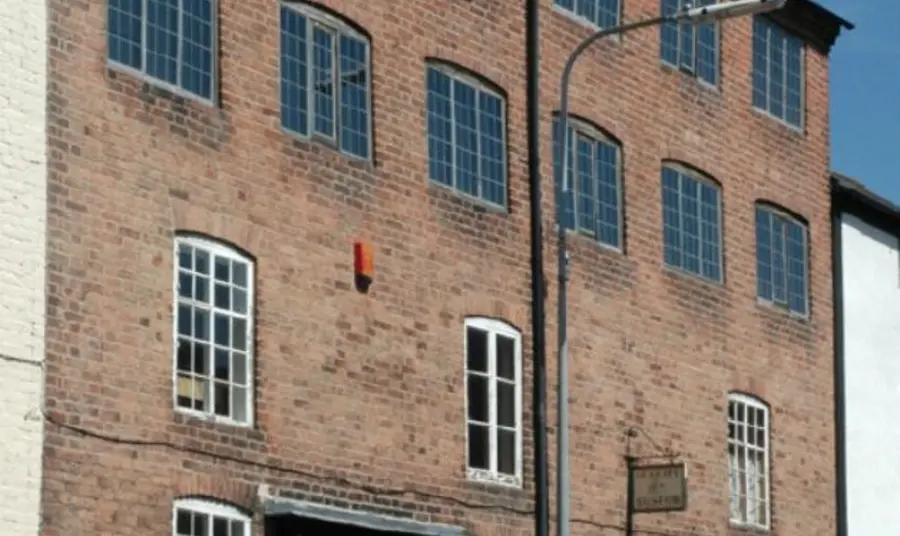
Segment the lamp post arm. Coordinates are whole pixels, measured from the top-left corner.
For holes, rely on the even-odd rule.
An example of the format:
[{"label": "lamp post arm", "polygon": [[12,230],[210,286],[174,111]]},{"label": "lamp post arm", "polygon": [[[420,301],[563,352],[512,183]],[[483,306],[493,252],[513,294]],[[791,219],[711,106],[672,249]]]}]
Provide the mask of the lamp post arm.
[{"label": "lamp post arm", "polygon": [[[561,119],[562,139],[562,146],[565,151],[568,147],[568,103],[570,78],[575,64],[584,52],[599,39],[609,36],[623,34],[633,30],[662,24],[666,22],[675,22],[685,17],[682,13],[677,15],[657,16],[599,30],[590,35],[578,44],[568,57],[562,73],[560,87],[560,105],[559,114]],[[561,192],[566,192],[565,178],[568,159],[564,155],[562,165]]]}]

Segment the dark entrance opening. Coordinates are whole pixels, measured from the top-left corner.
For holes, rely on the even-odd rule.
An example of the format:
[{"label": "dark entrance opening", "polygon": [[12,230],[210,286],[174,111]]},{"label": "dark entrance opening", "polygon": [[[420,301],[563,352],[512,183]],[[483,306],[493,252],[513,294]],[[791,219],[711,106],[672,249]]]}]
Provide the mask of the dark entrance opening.
[{"label": "dark entrance opening", "polygon": [[265,522],[265,536],[416,536],[407,532],[401,532],[377,530],[352,525],[290,515],[279,515],[275,516],[267,516]]}]

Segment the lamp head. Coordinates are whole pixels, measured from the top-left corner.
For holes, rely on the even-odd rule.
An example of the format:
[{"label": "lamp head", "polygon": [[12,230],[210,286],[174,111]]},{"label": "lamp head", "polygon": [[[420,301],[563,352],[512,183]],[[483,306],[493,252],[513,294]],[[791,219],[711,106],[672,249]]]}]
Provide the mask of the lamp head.
[{"label": "lamp head", "polygon": [[676,15],[678,20],[695,23],[696,24],[714,22],[737,17],[753,15],[770,12],[780,9],[785,5],[787,0],[732,0],[699,7],[687,8]]}]

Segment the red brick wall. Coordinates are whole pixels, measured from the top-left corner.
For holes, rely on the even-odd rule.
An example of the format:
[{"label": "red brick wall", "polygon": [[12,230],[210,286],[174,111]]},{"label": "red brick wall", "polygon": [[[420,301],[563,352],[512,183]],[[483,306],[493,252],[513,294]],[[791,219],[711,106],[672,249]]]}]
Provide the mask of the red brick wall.
[{"label": "red brick wall", "polygon": [[[261,483],[309,498],[464,526],[482,535],[531,533],[532,497],[530,414],[526,411],[524,491],[509,491],[466,482],[461,322],[468,315],[500,316],[523,330],[526,408],[530,407],[530,305],[526,163],[524,2],[399,2],[332,0],[323,3],[365,27],[373,37],[375,164],[359,164],[318,143],[296,142],[279,129],[277,5],[273,2],[220,0],[221,106],[216,109],[143,89],[136,78],[106,68],[105,2],[50,2],[52,17],[47,405],[55,420],[112,437],[139,439],[153,444],[116,443],[48,426],[44,492],[44,534],[160,534],[168,530],[174,496],[208,494],[252,509]],[[572,112],[602,125],[623,141],[627,228],[625,256],[574,238],[571,307],[573,517],[605,525],[622,525],[625,482],[623,429],[636,424],[690,462],[690,509],[685,513],[641,517],[638,526],[673,534],[725,535],[729,516],[724,415],[726,393],[733,388],[757,394],[772,404],[774,524],[777,534],[820,536],[833,531],[830,256],[828,210],[827,63],[814,52],[807,53],[806,135],[800,135],[750,109],[750,20],[725,24],[721,92],[712,91],[660,65],[656,29],[602,42],[584,57],[573,79]],[[199,231],[232,242],[257,257],[256,430],[243,430],[175,416],[172,407],[172,243],[175,230]],[[453,61],[491,79],[508,93],[509,213],[491,212],[427,182],[423,79],[425,56]],[[662,268],[659,166],[662,158],[680,159],[707,172],[723,184],[726,284],[708,285]],[[753,203],[759,197],[780,203],[809,219],[812,245],[811,321],[792,320],[756,304]],[[544,174],[549,292],[554,298],[550,124],[563,57],[587,30],[548,7],[542,14]],[[369,296],[352,289],[352,242],[359,237],[375,244],[376,279]],[[656,0],[627,0],[626,20],[656,11]],[[417,492],[378,496],[344,482]],[[548,320],[548,353],[555,356],[555,323]],[[598,534],[600,529],[581,523],[573,534]],[[647,441],[637,440],[638,453],[652,453]],[[209,451],[213,456],[182,452],[185,448]]]}]

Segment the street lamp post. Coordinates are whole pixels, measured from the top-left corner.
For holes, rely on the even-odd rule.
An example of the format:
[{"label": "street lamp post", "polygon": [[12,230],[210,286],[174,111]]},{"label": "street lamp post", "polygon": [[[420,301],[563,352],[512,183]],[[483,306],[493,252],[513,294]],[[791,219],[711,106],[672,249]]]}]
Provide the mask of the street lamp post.
[{"label": "street lamp post", "polygon": [[558,347],[557,486],[557,535],[569,536],[569,467],[568,444],[568,353],[567,320],[568,298],[567,292],[568,272],[568,254],[566,244],[567,231],[563,224],[563,199],[568,189],[566,181],[568,164],[569,138],[568,98],[571,73],[576,62],[586,49],[603,37],[625,33],[641,28],[655,26],[668,22],[688,22],[694,24],[714,22],[737,17],[753,15],[777,10],[784,6],[787,0],[732,0],[700,7],[690,7],[673,14],[654,17],[596,31],[576,46],[566,61],[561,78],[559,116],[563,145],[562,160],[556,181],[558,272]]}]

